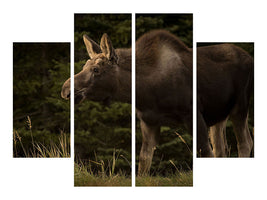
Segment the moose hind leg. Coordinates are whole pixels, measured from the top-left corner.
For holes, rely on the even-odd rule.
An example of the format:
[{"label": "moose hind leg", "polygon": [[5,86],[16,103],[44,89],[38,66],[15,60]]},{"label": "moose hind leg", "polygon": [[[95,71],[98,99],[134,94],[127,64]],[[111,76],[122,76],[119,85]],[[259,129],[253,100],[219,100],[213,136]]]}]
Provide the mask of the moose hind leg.
[{"label": "moose hind leg", "polygon": [[153,126],[146,124],[142,119],[140,123],[141,125],[142,137],[142,145],[140,153],[139,162],[138,172],[138,176],[141,176],[148,175],[150,170],[151,165],[154,152],[155,149],[158,142],[159,135],[160,131],[160,126]]},{"label": "moose hind leg", "polygon": [[197,150],[200,155],[198,156],[203,157],[214,157],[214,155],[211,148],[209,141],[208,130],[205,120],[204,120],[202,115],[199,111],[197,114]]},{"label": "moose hind leg", "polygon": [[250,154],[253,147],[253,141],[250,134],[248,126],[248,114],[244,116],[244,115],[233,114],[232,116],[231,114],[231,119],[233,123],[234,129],[235,134],[237,142],[238,154],[239,157],[250,157]]},{"label": "moose hind leg", "polygon": [[213,148],[213,152],[216,158],[217,157],[225,157],[227,156],[228,148],[226,137],[226,127],[227,119],[225,120],[220,122],[211,127],[210,126],[210,130],[209,134],[211,143]]}]

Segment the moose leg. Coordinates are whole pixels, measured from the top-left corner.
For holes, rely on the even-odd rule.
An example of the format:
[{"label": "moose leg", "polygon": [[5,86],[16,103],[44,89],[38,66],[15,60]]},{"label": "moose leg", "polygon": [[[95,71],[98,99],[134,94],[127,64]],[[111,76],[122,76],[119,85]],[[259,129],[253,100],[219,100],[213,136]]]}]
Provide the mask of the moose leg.
[{"label": "moose leg", "polygon": [[160,131],[160,126],[153,126],[149,125],[142,120],[141,119],[140,125],[141,123],[142,139],[142,145],[140,154],[139,161],[138,175],[140,176],[147,175],[149,172],[151,165],[154,151],[158,142],[159,135]]},{"label": "moose leg", "polygon": [[235,135],[236,136],[238,152],[239,157],[250,157],[250,155],[253,145],[253,141],[250,134],[248,126],[248,113],[244,118],[244,115],[233,114],[232,116],[231,114],[231,119],[233,123]]},{"label": "moose leg", "polygon": [[222,121],[211,127],[210,128],[209,134],[211,143],[213,148],[213,152],[216,158],[217,157],[226,157],[227,155],[228,147],[226,137],[226,127],[227,119],[223,121]]},{"label": "moose leg", "polygon": [[200,157],[214,157],[214,155],[213,153],[209,142],[208,131],[206,124],[203,118],[201,113],[198,110],[197,117],[197,150],[200,155]]}]

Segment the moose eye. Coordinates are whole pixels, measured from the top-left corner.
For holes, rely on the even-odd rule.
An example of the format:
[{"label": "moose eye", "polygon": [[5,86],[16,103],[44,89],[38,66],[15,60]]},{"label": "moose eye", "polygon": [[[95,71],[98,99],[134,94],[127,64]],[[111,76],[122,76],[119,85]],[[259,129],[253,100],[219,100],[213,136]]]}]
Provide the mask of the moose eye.
[{"label": "moose eye", "polygon": [[93,72],[98,73],[99,73],[99,69],[95,67],[94,69],[93,67]]}]

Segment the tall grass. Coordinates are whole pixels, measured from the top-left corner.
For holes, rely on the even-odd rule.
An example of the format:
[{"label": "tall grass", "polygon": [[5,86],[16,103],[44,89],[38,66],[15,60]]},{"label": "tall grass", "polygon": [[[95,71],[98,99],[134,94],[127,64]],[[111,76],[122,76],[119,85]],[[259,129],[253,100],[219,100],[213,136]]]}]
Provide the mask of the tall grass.
[{"label": "tall grass", "polygon": [[188,151],[189,151],[192,156],[193,156],[193,153],[189,146],[182,136],[176,131],[175,133],[179,138],[186,146]]},{"label": "tall grass", "polygon": [[[106,161],[102,160],[98,160],[96,153],[95,156],[95,161],[91,160],[86,164],[81,161],[75,163],[74,170],[74,185],[77,186],[131,186],[131,178],[125,174],[125,173],[120,170],[119,169],[117,173],[115,173],[116,163],[117,163],[119,158],[125,159],[125,158],[122,154],[121,156],[119,151],[116,155],[116,150],[114,149],[112,158],[111,159]],[[131,164],[126,160],[130,165],[131,167]]]},{"label": "tall grass", "polygon": [[[70,157],[70,140],[68,136],[67,138],[67,134],[62,131],[61,131],[59,136],[58,137],[58,142],[52,141],[51,140],[49,145],[45,145],[39,142],[35,141],[34,140],[32,129],[32,125],[30,117],[28,116],[26,122],[28,126],[31,137],[31,142],[32,148],[26,149],[23,143],[23,139],[20,135],[18,131],[14,130],[13,131],[13,146],[14,144],[13,153],[13,157],[33,157],[44,158],[48,157],[52,158],[57,157]],[[17,148],[19,144],[23,151],[23,155],[18,155]]]}]

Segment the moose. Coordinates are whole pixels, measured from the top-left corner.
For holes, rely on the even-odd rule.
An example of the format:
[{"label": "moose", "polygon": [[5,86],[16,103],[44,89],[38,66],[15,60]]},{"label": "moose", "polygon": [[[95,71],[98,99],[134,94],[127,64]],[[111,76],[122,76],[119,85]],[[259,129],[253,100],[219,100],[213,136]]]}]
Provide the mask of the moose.
[{"label": "moose", "polygon": [[[112,45],[111,41],[107,34],[104,34],[101,39],[100,46],[86,35],[82,36],[88,53],[91,59],[88,59],[83,68],[79,73],[74,76],[74,90],[75,104],[80,103],[86,99],[102,102],[107,105],[111,100],[124,102],[131,103],[131,49],[114,49]],[[66,99],[70,99],[70,78],[62,86],[61,96]]]},{"label": "moose", "polygon": [[[179,38],[164,30],[154,30],[143,35],[136,42],[136,50],[135,54],[136,64],[136,112],[140,121],[142,136],[142,145],[139,158],[138,175],[144,175],[148,174],[151,166],[153,154],[159,141],[160,127],[164,125],[175,126],[183,124],[191,134],[193,129],[192,123],[193,109],[192,78],[193,66],[192,49],[187,47]],[[229,115],[234,116],[236,124],[236,134],[240,152],[240,156],[247,156],[252,147],[252,140],[248,137],[247,120],[249,93],[252,87],[253,62],[248,54],[237,47],[230,45],[219,45],[215,47],[202,47],[198,49],[198,103],[197,111],[198,125],[197,147],[202,157],[217,156],[213,152],[219,152],[221,147],[225,144],[225,140],[221,139],[224,132],[225,122]],[[74,93],[75,103],[79,103],[87,99],[107,103],[111,101],[118,101],[131,103],[131,49],[114,49],[111,41],[107,34],[103,34],[99,45],[87,36],[82,36],[90,58],[79,73],[74,76]],[[70,99],[70,78],[62,86],[61,96],[66,99]],[[213,136],[211,140],[213,151],[209,141],[209,127]]]}]

